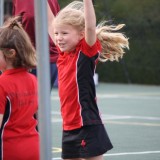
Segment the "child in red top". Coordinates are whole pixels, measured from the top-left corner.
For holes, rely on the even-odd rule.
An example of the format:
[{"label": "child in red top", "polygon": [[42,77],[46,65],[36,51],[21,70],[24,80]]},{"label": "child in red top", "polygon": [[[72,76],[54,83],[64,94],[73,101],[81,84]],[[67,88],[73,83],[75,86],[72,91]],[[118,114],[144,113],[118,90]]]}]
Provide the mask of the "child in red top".
[{"label": "child in red top", "polygon": [[106,23],[102,23],[96,27],[96,18],[92,0],[83,0],[83,2],[77,1],[72,2],[58,13],[54,20],[53,25],[54,36],[53,37],[59,51],[59,57],[57,62],[58,70],[58,77],[59,93],[61,105],[61,111],[63,122],[62,152],[62,158],[76,160],[78,159],[103,160],[103,154],[112,148],[112,145],[102,122],[97,104],[95,86],[93,76],[98,61],[117,60],[123,56],[124,52],[124,48],[128,48],[128,39],[121,33],[111,31],[117,31],[123,27],[123,25],[113,26],[107,26]]},{"label": "child in red top", "polygon": [[32,45],[28,36],[21,26],[17,21],[18,18],[12,18],[7,21],[0,29],[0,70],[2,71],[2,75],[0,75],[0,138],[0,160],[39,160],[39,135],[36,129],[37,121],[34,117],[34,115],[37,111],[38,107],[37,90],[37,81],[36,77],[32,74],[27,71],[36,66],[36,55],[34,47]]}]

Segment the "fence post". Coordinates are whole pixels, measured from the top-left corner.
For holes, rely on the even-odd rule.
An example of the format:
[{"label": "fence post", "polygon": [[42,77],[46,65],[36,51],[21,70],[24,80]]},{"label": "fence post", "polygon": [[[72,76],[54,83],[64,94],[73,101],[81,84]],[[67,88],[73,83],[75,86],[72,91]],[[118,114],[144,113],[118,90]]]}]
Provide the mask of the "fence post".
[{"label": "fence post", "polygon": [[2,26],[4,17],[4,0],[0,0],[0,26]]},{"label": "fence post", "polygon": [[38,118],[39,122],[40,142],[40,159],[43,160],[51,160],[51,111],[51,107],[50,100],[51,102],[50,95],[50,85],[49,56],[49,44],[48,40],[47,11],[47,1],[45,0],[34,0],[35,8],[36,36],[36,48],[38,60],[38,67],[37,65],[38,73],[38,89],[39,103],[39,107]]}]

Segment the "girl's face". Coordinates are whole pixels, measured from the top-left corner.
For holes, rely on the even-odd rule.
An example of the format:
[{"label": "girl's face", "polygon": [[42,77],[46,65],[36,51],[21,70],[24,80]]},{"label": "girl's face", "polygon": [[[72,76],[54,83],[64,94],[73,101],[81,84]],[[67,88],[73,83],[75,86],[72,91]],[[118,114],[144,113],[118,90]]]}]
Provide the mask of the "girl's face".
[{"label": "girl's face", "polygon": [[7,66],[7,64],[2,50],[0,50],[0,71],[2,71],[2,72],[6,70]]},{"label": "girl's face", "polygon": [[69,25],[57,25],[59,26],[54,26],[54,34],[55,44],[60,48],[61,52],[68,52],[73,51],[76,47],[76,46],[83,37],[84,36],[83,32],[81,32],[75,29],[73,26]]}]

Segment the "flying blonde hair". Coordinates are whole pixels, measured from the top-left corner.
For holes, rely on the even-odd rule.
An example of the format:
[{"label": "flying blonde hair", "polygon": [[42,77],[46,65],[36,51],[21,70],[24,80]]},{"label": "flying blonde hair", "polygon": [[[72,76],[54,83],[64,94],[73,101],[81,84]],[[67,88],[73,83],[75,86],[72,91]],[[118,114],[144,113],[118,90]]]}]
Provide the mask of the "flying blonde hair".
[{"label": "flying blonde hair", "polygon": [[[104,62],[109,61],[107,60],[113,61],[117,61],[121,58],[122,58],[125,53],[125,49],[129,49],[129,45],[128,38],[122,33],[118,31],[123,28],[125,26],[124,24],[112,25],[107,25],[107,21],[103,21],[97,25],[96,32],[97,37],[101,43],[102,49],[99,56],[99,61]],[[70,25],[73,27],[74,27],[80,31],[83,31],[85,28],[84,9],[84,7],[83,2],[79,1],[73,1],[60,11],[57,15],[54,20],[54,24],[58,24],[59,25],[63,24]]]}]

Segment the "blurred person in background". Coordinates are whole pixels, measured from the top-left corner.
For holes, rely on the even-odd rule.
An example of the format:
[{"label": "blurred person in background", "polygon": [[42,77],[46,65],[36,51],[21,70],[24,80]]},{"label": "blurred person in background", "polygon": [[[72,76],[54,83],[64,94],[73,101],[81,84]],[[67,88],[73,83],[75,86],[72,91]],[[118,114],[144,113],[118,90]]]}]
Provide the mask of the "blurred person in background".
[{"label": "blurred person in background", "polygon": [[[35,25],[34,6],[34,0],[12,0],[13,4],[13,8],[12,15],[14,16],[19,15],[22,17],[21,22],[23,27],[28,34],[34,47],[36,48],[36,44],[35,29]],[[51,90],[57,77],[57,71],[56,62],[58,57],[58,53],[54,43],[53,42],[50,36],[49,34],[49,43],[50,61],[50,74]],[[57,0],[48,0],[47,4],[48,14],[48,23],[51,23],[53,17],[58,13],[60,9],[59,4]],[[37,71],[36,68],[31,70],[34,75],[37,75]],[[44,53],[44,57],[45,55],[47,53]],[[47,25],[50,26],[50,25],[51,24]]]}]

